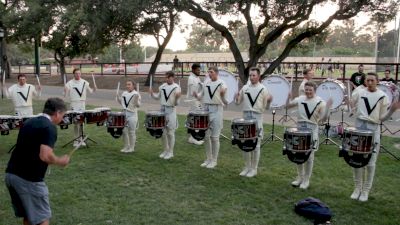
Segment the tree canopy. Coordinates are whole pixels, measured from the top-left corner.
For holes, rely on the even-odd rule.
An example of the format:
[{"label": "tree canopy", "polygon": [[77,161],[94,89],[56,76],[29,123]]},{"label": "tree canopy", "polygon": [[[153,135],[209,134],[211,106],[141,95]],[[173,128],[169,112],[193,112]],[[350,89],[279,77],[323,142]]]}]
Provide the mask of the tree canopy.
[{"label": "tree canopy", "polygon": [[[194,17],[202,20],[219,32],[226,40],[235,59],[237,68],[242,81],[246,81],[247,79],[249,68],[255,66],[259,60],[266,52],[271,44],[283,35],[289,33],[290,35],[286,44],[280,52],[278,57],[271,63],[264,73],[264,75],[272,72],[289,54],[297,45],[303,41],[323,32],[333,21],[347,20],[362,12],[371,13],[376,19],[381,21],[393,17],[399,3],[394,0],[383,1],[379,0],[342,0],[338,1],[320,0],[276,0],[272,1],[262,0],[232,0],[226,1],[222,0],[210,1],[175,0],[176,6],[182,11],[186,12]],[[247,64],[241,56],[237,41],[232,33],[243,20],[246,27],[250,42],[248,47],[249,59]],[[328,18],[322,21],[310,19],[312,12],[316,10],[323,5],[328,6],[334,10]],[[228,16],[227,23],[223,23],[221,17]]]}]

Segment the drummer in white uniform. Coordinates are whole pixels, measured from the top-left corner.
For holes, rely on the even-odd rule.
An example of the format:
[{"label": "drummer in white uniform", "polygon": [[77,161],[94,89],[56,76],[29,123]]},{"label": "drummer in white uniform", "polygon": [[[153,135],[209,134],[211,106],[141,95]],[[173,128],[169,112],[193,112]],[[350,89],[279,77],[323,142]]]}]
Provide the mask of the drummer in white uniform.
[{"label": "drummer in white uniform", "polygon": [[298,91],[298,96],[305,95],[305,83],[309,81],[311,81],[314,76],[314,71],[311,69],[306,69],[302,71],[303,75],[303,78],[304,76],[303,80],[300,85]]},{"label": "drummer in white uniform", "polygon": [[298,174],[296,180],[291,183],[295,187],[299,187],[302,189],[307,189],[309,186],[310,178],[312,174],[313,165],[314,157],[314,152],[318,150],[319,144],[318,125],[328,118],[329,110],[333,102],[330,98],[327,103],[318,96],[316,96],[316,92],[317,86],[313,81],[309,81],[304,84],[305,91],[305,95],[299,96],[293,100],[289,102],[287,106],[288,108],[292,107],[297,106],[298,117],[298,121],[297,123],[299,128],[304,128],[312,130],[313,148],[308,159],[305,163],[301,164],[297,164],[297,172]]},{"label": "drummer in white uniform", "polygon": [[[79,68],[75,68],[73,71],[74,78],[69,81],[65,84],[64,91],[64,97],[68,96],[70,99],[71,110],[75,111],[84,112],[86,108],[86,99],[88,90],[91,94],[92,93],[96,91],[96,86],[92,89],[90,86],[89,82],[81,78],[81,72]],[[81,126],[77,124],[74,124],[74,132],[75,138],[78,138],[83,131],[81,131]],[[73,145],[76,146],[79,144],[79,140],[75,140]],[[85,146],[85,143],[83,141],[82,146]]]},{"label": "drummer in white uniform", "polygon": [[216,66],[210,66],[208,72],[210,79],[205,83],[203,88],[200,93],[194,92],[193,94],[198,100],[202,99],[204,105],[204,109],[209,112],[209,128],[206,132],[205,139],[205,143],[206,159],[201,165],[202,167],[211,168],[216,168],[218,158],[220,146],[220,140],[219,140],[222,128],[223,128],[223,106],[227,105],[227,101],[225,95],[227,91],[227,87],[224,81],[217,76],[219,71]]},{"label": "drummer in white uniform", "polygon": [[352,95],[351,104],[353,107],[357,104],[355,127],[358,129],[374,131],[374,139],[375,147],[370,160],[366,167],[358,168],[353,168],[353,175],[355,186],[354,190],[350,197],[352,199],[357,199],[360,201],[364,202],[368,200],[370,190],[371,190],[375,172],[376,162],[380,148],[380,137],[381,133],[380,128],[380,123],[388,119],[396,110],[400,108],[400,102],[394,102],[391,106],[389,111],[387,110],[390,104],[388,98],[385,93],[377,88],[378,81],[379,81],[377,73],[368,73],[366,76],[366,83],[367,87],[358,91]]},{"label": "drummer in white uniform", "polygon": [[[190,102],[190,110],[193,111],[198,110],[202,110],[202,106],[200,101],[193,97],[193,92],[200,92],[202,86],[200,78],[200,65],[196,63],[193,63],[191,69],[192,67],[192,71],[190,74],[188,79],[187,90],[187,95],[186,97],[188,102]],[[189,134],[188,142],[194,144],[198,145],[202,145],[204,142],[203,140],[199,141],[195,139]]]},{"label": "drummer in white uniform", "polygon": [[249,177],[253,177],[257,174],[258,166],[260,155],[260,149],[261,143],[263,136],[263,113],[272,99],[272,97],[269,93],[267,89],[260,82],[260,69],[255,67],[250,68],[249,76],[250,84],[246,84],[240,91],[236,96],[235,101],[236,104],[239,104],[243,102],[243,113],[244,119],[255,119],[257,122],[257,128],[259,135],[257,142],[256,148],[252,151],[243,153],[245,161],[245,166],[239,175]]},{"label": "drummer in white uniform", "polygon": [[155,99],[160,99],[161,107],[161,111],[166,114],[166,127],[162,135],[162,139],[164,150],[159,156],[160,158],[167,159],[171,159],[174,155],[175,135],[175,131],[178,127],[176,111],[176,105],[178,105],[178,101],[181,95],[181,89],[179,85],[174,82],[175,76],[174,71],[168,71],[166,74],[166,83],[163,83],[159,88],[159,92],[155,94],[151,88],[149,90],[150,95]]},{"label": "drummer in white uniform", "polygon": [[126,91],[123,92],[121,96],[117,96],[117,101],[121,104],[123,109],[125,113],[126,121],[126,126],[124,127],[122,136],[124,142],[124,146],[121,152],[127,153],[134,152],[135,150],[136,136],[136,132],[138,121],[137,109],[140,107],[141,102],[141,98],[140,93],[135,89],[136,85],[134,81],[128,80],[126,83]]},{"label": "drummer in white uniform", "polygon": [[34,95],[35,96],[40,96],[41,86],[39,85],[38,84],[37,88],[33,85],[27,83],[26,81],[27,79],[25,74],[19,74],[17,78],[18,79],[18,83],[13,85],[7,89],[5,86],[5,91],[7,98],[12,99],[13,105],[14,103],[15,114],[18,116],[29,116],[33,115],[32,100]]}]

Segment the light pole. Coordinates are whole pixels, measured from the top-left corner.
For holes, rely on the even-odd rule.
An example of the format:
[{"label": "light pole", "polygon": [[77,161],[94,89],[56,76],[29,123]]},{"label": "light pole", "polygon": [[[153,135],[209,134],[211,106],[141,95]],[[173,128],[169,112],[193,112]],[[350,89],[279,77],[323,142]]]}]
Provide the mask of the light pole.
[{"label": "light pole", "polygon": [[0,50],[0,62],[1,82],[2,86],[1,84],[1,92],[2,100],[4,97],[3,88],[5,84],[4,83],[4,76],[5,76],[3,68],[3,45],[4,31],[3,27],[0,27],[0,45],[1,43]]}]

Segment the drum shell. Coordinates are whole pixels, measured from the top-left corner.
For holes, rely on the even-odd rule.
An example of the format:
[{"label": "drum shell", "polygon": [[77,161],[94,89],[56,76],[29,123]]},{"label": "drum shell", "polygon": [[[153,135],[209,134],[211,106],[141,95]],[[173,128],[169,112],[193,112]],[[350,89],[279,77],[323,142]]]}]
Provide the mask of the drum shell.
[{"label": "drum shell", "polygon": [[234,119],[231,124],[232,138],[234,140],[244,141],[247,140],[253,140],[258,138],[257,125],[257,121],[253,119],[248,120],[242,119]]},{"label": "drum shell", "polygon": [[122,112],[110,112],[107,121],[107,127],[110,128],[124,128],[126,124],[126,118],[124,113]]},{"label": "drum shell", "polygon": [[93,110],[87,110],[83,112],[85,113],[84,114],[85,122],[88,124],[98,123],[104,121],[103,119],[103,115],[101,111]]},{"label": "drum shell", "polygon": [[187,117],[186,126],[188,129],[197,130],[207,130],[209,125],[209,113],[205,111],[195,111],[193,112],[189,112],[188,116]]},{"label": "drum shell", "polygon": [[344,129],[342,147],[343,150],[352,152],[357,154],[367,154],[371,153],[374,146],[374,133],[373,131],[365,130],[359,130],[353,127],[348,127]]},{"label": "drum shell", "polygon": [[296,152],[304,152],[311,151],[312,149],[312,131],[309,129],[288,128],[287,128],[285,131],[284,137],[285,141],[285,149],[289,151]]},{"label": "drum shell", "polygon": [[166,125],[166,118],[165,113],[164,113],[160,111],[153,111],[146,113],[145,125],[147,129],[164,129]]}]

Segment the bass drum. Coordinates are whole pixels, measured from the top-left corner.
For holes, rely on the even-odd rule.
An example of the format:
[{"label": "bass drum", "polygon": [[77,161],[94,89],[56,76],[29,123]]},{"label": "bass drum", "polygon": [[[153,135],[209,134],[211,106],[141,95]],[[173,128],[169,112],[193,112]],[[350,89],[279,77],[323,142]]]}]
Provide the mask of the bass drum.
[{"label": "bass drum", "polygon": [[323,99],[326,103],[331,97],[333,101],[331,108],[330,107],[330,110],[339,108],[343,103],[345,97],[345,93],[346,89],[344,84],[340,81],[339,80],[331,79],[327,78],[329,79],[324,80],[317,88],[316,93],[316,95]]},{"label": "bass drum", "polygon": [[266,78],[262,80],[262,83],[266,88],[270,94],[273,98],[271,104],[270,102],[270,107],[273,108],[278,108],[282,107],[286,105],[286,102],[290,92],[291,92],[291,88],[289,83],[285,77],[278,75],[271,75]]},{"label": "bass drum", "polygon": [[[235,94],[239,91],[238,88],[238,81],[236,78],[237,75],[234,74],[229,72],[229,71],[221,69],[219,69],[218,77],[225,82],[225,83],[227,87],[226,99],[228,103],[229,104],[234,101]],[[206,77],[204,81],[204,84],[208,82],[210,79],[208,75],[206,75]]]},{"label": "bass drum", "polygon": [[377,84],[377,88],[384,92],[387,96],[389,101],[389,103],[391,103],[395,100],[396,100],[399,95],[398,89],[396,85],[391,82],[380,81],[378,85]]}]

